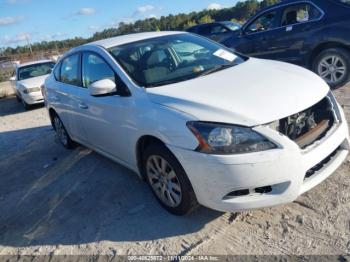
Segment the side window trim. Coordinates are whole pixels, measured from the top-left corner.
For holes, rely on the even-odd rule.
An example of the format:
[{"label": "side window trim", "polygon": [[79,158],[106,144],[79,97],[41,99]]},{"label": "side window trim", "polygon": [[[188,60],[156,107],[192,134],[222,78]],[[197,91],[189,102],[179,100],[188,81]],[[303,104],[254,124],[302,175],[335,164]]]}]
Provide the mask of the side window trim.
[{"label": "side window trim", "polygon": [[79,83],[80,85],[76,87],[83,88],[85,87],[83,87],[82,74],[82,52],[78,52],[79,56],[78,63],[78,77]]},{"label": "side window trim", "polygon": [[114,74],[115,78],[115,83],[116,81],[117,86],[120,86],[121,91],[117,91],[117,94],[120,96],[131,96],[131,93],[127,86],[118,74],[114,69],[112,65],[103,57],[101,55],[94,51],[88,50],[84,50],[86,51],[82,51],[80,57],[80,77],[82,85],[83,88],[87,89],[87,87],[84,87],[83,84],[83,80],[82,71],[83,73],[82,67],[83,55],[86,54],[92,54],[96,56],[105,62]]},{"label": "side window trim", "polygon": [[321,16],[317,19],[315,19],[308,21],[291,25],[285,26],[281,26],[263,31],[259,32],[254,32],[247,35],[252,35],[269,32],[275,30],[281,29],[282,28],[286,28],[290,26],[298,25],[308,23],[314,22],[322,20],[325,14],[325,12],[318,6],[312,2],[308,1],[299,1],[297,2],[290,3],[283,5],[281,5],[277,7],[273,7],[264,11],[263,13],[259,13],[249,20],[249,23],[248,23],[242,28],[243,32],[246,32],[246,29],[257,19],[263,15],[276,9],[279,15],[281,20],[280,23],[282,22],[282,13],[281,11],[288,7],[292,5],[301,4],[305,3],[306,4],[310,4],[320,11],[321,12]]}]

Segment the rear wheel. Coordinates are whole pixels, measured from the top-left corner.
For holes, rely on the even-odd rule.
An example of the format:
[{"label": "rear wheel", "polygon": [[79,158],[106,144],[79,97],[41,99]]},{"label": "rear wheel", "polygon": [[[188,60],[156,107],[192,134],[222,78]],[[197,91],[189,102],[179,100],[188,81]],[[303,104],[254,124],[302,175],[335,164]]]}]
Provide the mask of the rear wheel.
[{"label": "rear wheel", "polygon": [[64,147],[68,149],[72,149],[74,146],[74,142],[70,137],[65,128],[62,122],[56,113],[53,117],[53,125],[57,136],[59,140]]},{"label": "rear wheel", "polygon": [[192,186],[184,170],[181,165],[172,153],[163,145],[154,144],[146,148],[143,159],[143,166],[147,180],[155,196],[162,206],[171,213],[177,215],[183,215],[190,212],[192,210],[198,205]]},{"label": "rear wheel", "polygon": [[350,73],[350,54],[347,50],[340,48],[332,48],[322,51],[315,59],[313,65],[313,71],[317,73],[320,76],[333,88],[339,87],[345,84],[349,81]]}]

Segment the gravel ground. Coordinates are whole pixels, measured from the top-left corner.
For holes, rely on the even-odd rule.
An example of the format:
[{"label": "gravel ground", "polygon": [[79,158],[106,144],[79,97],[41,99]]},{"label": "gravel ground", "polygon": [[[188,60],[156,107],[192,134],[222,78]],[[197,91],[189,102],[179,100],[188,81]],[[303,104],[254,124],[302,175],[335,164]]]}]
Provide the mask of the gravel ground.
[{"label": "gravel ground", "polygon": [[[144,182],[140,181],[134,173],[86,148],[80,147],[72,151],[68,151],[58,144],[50,124],[45,108],[38,107],[25,112],[14,97],[0,100],[0,255],[8,254],[25,255],[79,254],[110,255],[152,254],[193,255],[199,254],[232,255],[242,254],[267,255],[291,254],[296,255],[325,254],[330,255],[350,255],[350,158],[341,166],[335,174],[320,185],[302,196],[296,201],[288,205],[241,213],[220,213],[202,207],[185,217],[176,217],[169,214],[160,207]],[[350,119],[350,85],[334,91],[346,111],[348,122]]]},{"label": "gravel ground", "polygon": [[0,99],[1,99],[8,96],[14,95],[14,92],[10,82],[1,82],[0,85]]}]

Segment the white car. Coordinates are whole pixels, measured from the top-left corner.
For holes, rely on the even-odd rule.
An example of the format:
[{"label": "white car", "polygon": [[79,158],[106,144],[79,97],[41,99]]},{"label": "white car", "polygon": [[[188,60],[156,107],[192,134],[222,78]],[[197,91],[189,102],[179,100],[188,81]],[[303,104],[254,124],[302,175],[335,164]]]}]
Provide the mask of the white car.
[{"label": "white car", "polygon": [[333,173],[346,158],[349,151],[349,136],[347,124],[343,112],[324,81],[315,74],[300,67],[279,62],[249,58],[236,54],[231,50],[204,38],[183,32],[159,32],[121,36],[84,45],[73,49],[63,56],[45,83],[44,96],[52,123],[59,139],[65,147],[72,148],[74,140],[131,169],[147,181],[160,203],[170,212],[181,216],[200,204],[219,211],[234,211],[279,205],[293,201],[300,195],[317,185]]},{"label": "white car", "polygon": [[22,64],[17,66],[13,76],[11,79],[13,88],[16,95],[18,101],[22,103],[25,109],[29,109],[30,106],[36,104],[45,102],[41,91],[41,87],[44,83],[45,79],[49,76],[56,62],[49,60],[39,60],[41,61],[36,61]]}]

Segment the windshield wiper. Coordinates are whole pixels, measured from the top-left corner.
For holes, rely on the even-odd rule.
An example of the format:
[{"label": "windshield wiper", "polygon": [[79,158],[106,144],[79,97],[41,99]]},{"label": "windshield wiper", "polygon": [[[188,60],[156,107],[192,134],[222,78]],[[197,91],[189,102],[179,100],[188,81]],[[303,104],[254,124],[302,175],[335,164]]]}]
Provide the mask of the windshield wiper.
[{"label": "windshield wiper", "polygon": [[187,77],[177,78],[179,79],[166,80],[156,83],[147,85],[144,87],[148,88],[157,87],[165,85],[173,84],[184,81],[192,79],[196,77],[197,76],[185,76]]},{"label": "windshield wiper", "polygon": [[219,65],[212,68],[204,71],[198,75],[199,77],[202,76],[208,75],[222,70],[233,66],[237,64],[226,64],[224,65]]},{"label": "windshield wiper", "polygon": [[201,73],[200,74],[187,76],[180,78],[168,80],[165,80],[157,83],[151,84],[144,86],[147,88],[157,87],[165,85],[172,84],[188,80],[196,78],[210,74],[224,69],[227,68],[237,65],[236,63],[230,63],[232,64],[219,65],[212,68],[204,71]]}]

